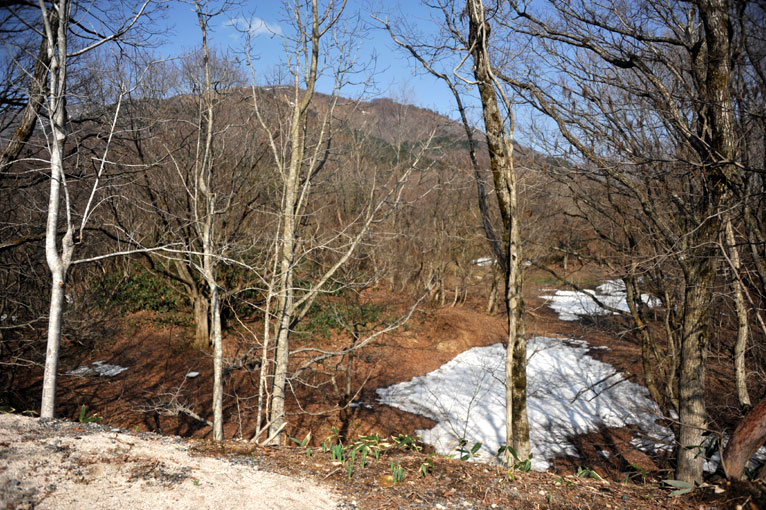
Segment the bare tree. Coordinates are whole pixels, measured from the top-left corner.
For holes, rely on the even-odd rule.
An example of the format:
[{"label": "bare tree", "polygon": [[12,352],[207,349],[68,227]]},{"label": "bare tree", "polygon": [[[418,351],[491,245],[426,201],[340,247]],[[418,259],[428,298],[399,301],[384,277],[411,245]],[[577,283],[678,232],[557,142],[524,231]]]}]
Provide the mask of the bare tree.
[{"label": "bare tree", "polygon": [[[67,96],[68,64],[69,59],[94,49],[126,33],[139,19],[149,2],[142,3],[118,30],[107,35],[97,37],[80,48],[71,50],[68,45],[70,39],[69,28],[72,6],[69,0],[60,0],[53,3],[51,13],[43,0],[39,2],[48,59],[48,81],[46,102],[50,157],[50,185],[45,243],[45,252],[52,279],[47,348],[41,408],[41,418],[53,418],[55,411],[56,377],[61,333],[61,324],[67,274],[72,263],[76,243],[81,240],[80,236],[91,215],[94,205],[94,196],[99,186],[99,180],[104,168],[106,153],[102,158],[102,164],[95,178],[92,190],[83,208],[79,227],[74,223],[73,208],[67,186],[64,151],[67,140],[67,113],[66,104]],[[64,207],[65,230],[58,247],[58,233],[62,200]],[[115,119],[119,113],[119,102],[115,112]]]},{"label": "bare tree", "polygon": [[[253,104],[256,117],[269,143],[279,185],[279,198],[271,263],[265,277],[264,330],[262,344],[261,386],[259,392],[259,410],[268,408],[268,420],[253,440],[264,441],[259,435],[268,428],[265,441],[278,441],[286,423],[286,401],[301,369],[291,376],[290,363],[291,357],[290,338],[297,325],[305,318],[314,302],[332,286],[339,284],[339,272],[366,243],[371,231],[397,207],[410,174],[418,168],[419,157],[400,170],[372,175],[366,189],[359,196],[361,202],[348,213],[329,219],[330,230],[319,228],[323,206],[321,183],[322,175],[339,170],[333,148],[339,136],[335,118],[341,110],[355,110],[354,101],[349,104],[338,96],[355,68],[351,43],[358,34],[352,17],[343,18],[347,2],[328,1],[321,9],[316,0],[293,2],[288,8],[294,27],[294,35],[287,36],[290,50],[286,56],[291,74],[291,85],[263,89],[253,88]],[[317,84],[322,75],[331,80],[331,93],[319,97]],[[358,341],[348,349],[331,356],[343,356],[364,346],[368,342]],[[274,116],[274,103],[285,106],[286,115]],[[271,352],[275,352],[273,366],[269,361]],[[326,62],[334,62],[328,72]],[[427,140],[423,145],[422,153],[429,145]]]},{"label": "bare tree", "polygon": [[[495,77],[490,56],[492,49],[489,43],[489,16],[482,1],[468,0],[463,9],[458,9],[454,2],[439,2],[434,11],[443,19],[444,31],[449,34],[450,42],[430,45],[406,41],[396,34],[388,22],[380,19],[396,43],[406,49],[429,73],[442,80],[453,93],[466,133],[471,161],[474,171],[484,233],[497,260],[503,270],[505,290],[504,299],[508,320],[509,331],[506,364],[506,441],[522,459],[530,455],[529,428],[526,405],[526,343],[524,315],[521,228],[521,208],[519,204],[519,185],[513,163],[513,110],[499,80]],[[468,121],[463,95],[457,84],[461,81],[476,87],[479,91],[491,171],[502,222],[502,241],[496,236],[489,210],[486,187],[476,154],[477,144],[474,139],[474,132]],[[468,58],[472,58],[474,79],[469,81],[461,75],[459,70]],[[435,65],[444,59],[453,64],[454,76],[438,70]],[[460,19],[468,19],[467,27],[461,26]],[[502,102],[503,112],[498,104],[498,96]],[[452,53],[443,55],[445,47]]]},{"label": "bare tree", "polygon": [[[522,249],[518,182],[513,162],[513,137],[514,123],[511,105],[493,72],[489,52],[490,23],[481,0],[468,0],[466,7],[469,23],[468,47],[474,61],[473,72],[481,99],[485,130],[496,194],[503,222],[505,243],[505,300],[509,332],[505,367],[506,373],[506,441],[513,446],[519,458],[525,459],[530,455],[529,428],[526,405],[526,336],[524,318]],[[502,98],[508,121],[503,121],[497,99],[498,95]]]},{"label": "bare tree", "polygon": [[[263,149],[258,143],[237,145],[227,143],[228,138],[251,139],[257,136],[246,114],[238,114],[248,96],[240,89],[246,82],[236,63],[225,53],[208,47],[207,54],[201,49],[172,62],[153,62],[141,88],[130,97],[123,128],[130,138],[120,147],[143,169],[133,188],[132,200],[114,212],[116,221],[125,226],[144,217],[144,223],[155,227],[143,233],[152,243],[171,242],[186,246],[186,253],[176,252],[171,258],[158,253],[146,260],[152,272],[164,278],[186,295],[192,304],[195,329],[193,347],[207,350],[211,344],[211,319],[208,286],[199,270],[197,254],[203,251],[200,230],[196,228],[195,218],[199,215],[196,206],[203,196],[194,194],[197,157],[202,157],[206,143],[197,136],[206,132],[205,101],[212,98],[214,114],[211,164],[214,169],[213,190],[221,209],[216,209],[213,239],[221,247],[230,246],[249,226],[246,221],[252,203],[256,201],[259,193],[250,171],[257,162]],[[206,68],[210,77],[210,92],[207,93]],[[254,153],[247,153],[249,145]],[[228,203],[234,195],[240,196]]]},{"label": "bare tree", "polygon": [[195,0],[195,9],[202,34],[202,56],[204,79],[201,114],[202,118],[200,134],[197,145],[197,157],[195,162],[193,196],[195,204],[195,228],[201,241],[202,251],[202,263],[200,268],[208,287],[210,317],[212,324],[213,361],[214,371],[213,394],[213,440],[223,440],[223,342],[221,320],[221,304],[216,267],[219,263],[215,237],[216,217],[227,207],[221,204],[213,189],[214,167],[213,139],[214,135],[214,101],[207,39],[209,18],[219,13],[211,13],[208,2]]},{"label": "bare tree", "polygon": [[[628,285],[635,288],[641,281],[638,265],[629,265],[639,253],[655,269],[652,280],[668,311],[667,330],[677,351],[678,370],[670,366],[677,389],[676,398],[679,420],[676,477],[686,481],[701,481],[703,460],[697,450],[703,444],[706,425],[705,384],[711,308],[718,264],[717,248],[724,210],[731,206],[732,192],[740,178],[736,162],[736,141],[731,91],[733,43],[730,22],[732,3],[700,1],[688,8],[680,4],[649,1],[629,6],[616,2],[598,6],[575,1],[552,4],[549,12],[539,14],[528,5],[513,3],[519,24],[508,17],[502,26],[515,33],[527,36],[537,45],[537,72],[530,67],[500,70],[497,74],[556,124],[565,141],[584,162],[580,175],[606,192],[607,200],[590,197],[588,210],[606,220],[620,207],[633,207],[631,221],[612,231],[601,230],[600,234],[628,257]],[[668,288],[669,278],[670,260],[675,266],[678,287]],[[635,291],[636,310],[642,306]],[[644,354],[654,351],[650,343]]]}]

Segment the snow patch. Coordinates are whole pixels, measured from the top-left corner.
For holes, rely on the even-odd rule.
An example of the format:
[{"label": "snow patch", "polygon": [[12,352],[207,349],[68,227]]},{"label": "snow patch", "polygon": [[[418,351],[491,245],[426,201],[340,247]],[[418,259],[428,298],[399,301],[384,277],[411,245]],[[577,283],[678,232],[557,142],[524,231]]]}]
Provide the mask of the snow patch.
[{"label": "snow patch", "polygon": [[79,375],[88,376],[95,375],[109,377],[113,377],[129,369],[127,367],[123,367],[118,365],[108,364],[102,360],[100,361],[96,361],[88,365],[84,365],[74,370],[68,371],[66,375]]},{"label": "snow patch", "polygon": [[495,261],[494,257],[481,257],[472,261],[472,264],[479,267],[487,267],[491,266],[496,265],[496,261]]},{"label": "snow patch", "polygon": [[[592,299],[594,297],[607,306],[625,312],[629,311],[627,303],[624,282],[617,280],[612,280],[598,286],[595,290],[587,289],[583,291],[558,290],[552,295],[545,295],[541,297],[550,301],[549,306],[558,313],[560,321],[577,321],[583,316],[608,315],[614,313],[603,308]],[[648,294],[641,294],[641,301],[651,307],[657,307],[661,304],[659,299]]]},{"label": "snow patch", "polygon": [[[558,456],[577,454],[570,440],[573,436],[595,431],[601,426],[622,427],[635,424],[649,437],[652,444],[672,438],[671,431],[654,423],[660,412],[644,387],[626,380],[626,376],[609,365],[587,355],[589,347],[586,342],[568,339],[535,337],[528,340],[528,410],[534,470],[545,471],[550,465],[549,461]],[[426,443],[433,444],[440,454],[453,454],[461,439],[465,438],[470,446],[477,442],[483,443],[481,460],[489,461],[505,441],[505,348],[501,343],[486,347],[476,347],[464,352],[433,372],[377,391],[382,403],[429,417],[438,423],[434,429],[417,431]]]}]

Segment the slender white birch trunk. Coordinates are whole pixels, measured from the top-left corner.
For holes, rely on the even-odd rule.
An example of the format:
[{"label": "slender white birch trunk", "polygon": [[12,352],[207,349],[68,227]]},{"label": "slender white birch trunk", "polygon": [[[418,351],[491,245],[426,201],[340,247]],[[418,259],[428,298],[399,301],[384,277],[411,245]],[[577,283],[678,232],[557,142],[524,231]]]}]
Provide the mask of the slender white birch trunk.
[{"label": "slender white birch trunk", "polygon": [[69,5],[67,0],[60,0],[52,7],[58,11],[59,21],[54,34],[44,1],[40,0],[40,5],[48,47],[50,61],[49,80],[48,114],[51,131],[50,150],[50,190],[46,228],[45,250],[47,263],[51,272],[51,294],[46,355],[40,416],[44,418],[53,418],[55,414],[55,399],[58,361],[66,280],[74,246],[72,225],[70,220],[67,199],[67,228],[61,243],[61,253],[57,246],[58,228],[62,192],[66,194],[66,184],[63,163],[64,146],[67,138],[65,125],[66,117],[65,103],[66,87],[66,68],[68,13]]},{"label": "slender white birch trunk", "polygon": [[215,235],[216,195],[212,188],[213,184],[213,172],[214,104],[210,65],[210,58],[207,40],[207,24],[210,15],[207,11],[207,2],[196,1],[195,6],[202,35],[202,42],[205,89],[203,97],[204,105],[203,113],[205,133],[203,145],[195,163],[195,190],[199,193],[196,197],[195,211],[202,210],[201,215],[196,218],[200,230],[202,246],[202,272],[208,286],[210,317],[212,328],[212,340],[214,352],[213,361],[214,372],[213,389],[213,439],[219,441],[223,439],[223,355],[220,298],[220,290],[216,279],[217,253],[215,253]]}]

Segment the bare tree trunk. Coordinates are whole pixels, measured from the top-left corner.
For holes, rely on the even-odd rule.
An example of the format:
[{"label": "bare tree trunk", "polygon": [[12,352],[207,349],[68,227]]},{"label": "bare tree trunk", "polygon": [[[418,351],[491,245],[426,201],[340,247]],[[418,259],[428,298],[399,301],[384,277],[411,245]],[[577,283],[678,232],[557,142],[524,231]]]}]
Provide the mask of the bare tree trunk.
[{"label": "bare tree trunk", "polygon": [[57,236],[62,188],[66,194],[63,164],[64,145],[67,139],[65,128],[66,115],[65,104],[67,69],[66,65],[67,51],[68,1],[60,0],[55,8],[61,15],[55,32],[43,2],[40,3],[47,40],[48,54],[50,60],[49,81],[49,118],[52,134],[50,168],[51,174],[45,246],[46,260],[51,271],[52,283],[46,356],[40,417],[52,419],[55,415],[55,400],[57,371],[66,280],[74,246],[71,222],[67,213],[67,229],[62,241],[60,254],[57,245]]},{"label": "bare tree trunk", "polygon": [[201,292],[195,292],[192,299],[193,305],[193,312],[195,324],[195,334],[193,346],[195,349],[205,350],[209,348],[211,340],[210,335],[210,300]]},{"label": "bare tree trunk", "polygon": [[507,270],[507,305],[509,336],[506,369],[508,371],[508,359],[512,358],[510,374],[506,372],[506,386],[510,382],[512,386],[511,401],[512,408],[511,419],[512,430],[511,437],[513,447],[520,459],[527,459],[531,452],[529,436],[529,425],[527,413],[526,334],[524,315],[523,287],[522,248],[520,233],[520,213],[518,205],[518,193],[516,177],[512,157],[512,145],[508,143],[508,162],[510,166],[508,173],[508,186],[510,202],[510,223],[507,234],[509,238]]},{"label": "bare tree trunk", "polygon": [[65,287],[65,279],[62,272],[53,270],[52,275],[51,300],[50,305],[48,331],[48,337],[46,353],[40,418],[55,418],[56,389],[57,381],[57,365],[59,354]]},{"label": "bare tree trunk", "polygon": [[[296,218],[299,195],[298,188],[305,147],[302,135],[302,120],[313,96],[313,89],[316,77],[318,54],[318,36],[316,32],[318,20],[316,1],[312,1],[313,25],[311,61],[307,87],[300,101],[296,101],[293,112],[290,136],[292,149],[289,164],[283,177],[283,190],[281,228],[281,237],[279,245],[279,262],[280,278],[278,294],[278,326],[276,338],[275,369],[271,403],[269,436],[273,438],[273,442],[278,443],[280,439],[280,432],[284,425],[287,372],[289,367],[289,337],[294,311],[294,296],[293,277],[296,240]],[[298,93],[298,78],[296,73],[295,92]]]},{"label": "bare tree trunk", "polygon": [[494,314],[496,310],[498,285],[497,271],[493,266],[492,273],[492,282],[486,308],[486,314],[490,315]]},{"label": "bare tree trunk", "polygon": [[176,269],[177,277],[182,283],[192,303],[193,313],[195,325],[195,336],[192,346],[197,349],[202,350],[207,350],[210,346],[210,301],[203,289],[204,287],[196,281],[190,269],[191,265],[191,261],[174,260],[174,266]]},{"label": "bare tree trunk", "polygon": [[[47,112],[50,129],[50,191],[46,224],[45,247],[46,261],[51,272],[52,282],[46,356],[40,414],[42,418],[53,418],[55,414],[55,401],[57,370],[62,324],[62,319],[68,270],[72,264],[75,231],[72,201],[67,185],[64,167],[64,150],[67,137],[67,115],[66,108],[68,71],[67,67],[68,49],[68,29],[72,7],[70,0],[57,0],[51,3],[51,12],[43,0],[39,0],[45,42],[42,46],[47,50],[48,68]],[[122,91],[116,107],[112,127],[86,206],[80,213],[79,231],[83,232],[94,206],[94,196],[98,190],[109,147],[119,114],[122,97]],[[147,0],[132,19],[111,35],[101,37],[73,54],[81,54],[112,40],[125,33],[139,18],[148,4]],[[65,232],[61,239],[61,246],[57,247],[62,199],[64,208]],[[40,90],[33,88],[32,94],[39,94]]]},{"label": "bare tree trunk", "polygon": [[[207,27],[209,16],[207,1],[195,0],[195,6],[202,35],[203,62],[205,83],[204,104],[204,111],[203,115],[205,131],[202,149],[195,162],[195,189],[198,193],[195,214],[200,214],[196,219],[202,224],[198,226],[202,244],[202,271],[208,287],[210,319],[212,323],[212,339],[214,351],[213,412],[213,439],[219,441],[223,439],[223,356],[219,286],[216,277],[217,255],[215,251],[215,219],[218,206],[213,188],[213,154],[214,106],[213,89],[210,71],[210,59],[207,41]],[[207,320],[204,326],[208,326]],[[200,209],[202,214],[197,213]]]},{"label": "bare tree trunk", "polygon": [[637,265],[634,261],[631,265],[630,276],[624,279],[624,283],[626,291],[626,300],[632,319],[637,328],[642,341],[642,367],[644,371],[644,382],[650,394],[657,404],[664,415],[668,416],[669,414],[665,398],[657,386],[654,372],[657,361],[654,355],[654,340],[648,326],[640,310],[641,302],[641,298],[636,281],[636,275]]},{"label": "bare tree trunk", "polygon": [[[314,41],[311,72],[314,73],[310,79],[311,88],[306,90],[302,99],[293,109],[293,116],[291,128],[292,153],[286,175],[284,175],[280,246],[279,257],[280,278],[278,296],[278,326],[276,338],[275,369],[271,403],[269,436],[273,438],[273,442],[278,443],[280,439],[280,432],[284,425],[287,372],[289,367],[289,335],[294,312],[293,264],[295,253],[296,220],[300,171],[303,160],[304,141],[301,135],[301,121],[311,99],[316,70],[316,59],[318,55],[318,41]],[[314,2],[314,23],[317,19],[316,2]],[[298,86],[296,77],[295,89],[297,94]]]},{"label": "bare tree trunk", "polygon": [[296,72],[294,87],[295,98],[290,129],[291,154],[287,168],[282,167],[283,175],[283,194],[281,208],[281,231],[278,251],[280,276],[279,287],[277,294],[278,304],[278,327],[276,337],[275,370],[271,400],[269,436],[275,444],[280,442],[281,432],[285,425],[285,405],[287,377],[289,366],[289,337],[295,314],[294,270],[296,243],[296,221],[311,181],[308,177],[299,193],[302,166],[304,165],[305,143],[304,120],[312,100],[317,77],[320,38],[330,27],[320,28],[320,18],[316,0],[311,0],[311,17],[310,26],[299,23],[298,27],[305,44],[303,50],[306,51],[305,88],[301,94],[299,83],[300,73]]},{"label": "bare tree trunk", "polygon": [[[513,162],[512,145],[513,121],[506,132],[498,106],[497,95],[502,93],[492,73],[488,50],[489,26],[485,17],[482,0],[467,0],[466,10],[469,16],[469,42],[474,62],[473,69],[481,99],[485,130],[496,193],[505,230],[504,237],[506,241],[505,282],[505,299],[508,318],[508,337],[506,359],[506,443],[513,446],[519,458],[527,459],[531,451],[526,403],[526,344],[524,318],[524,306],[522,294],[523,277],[517,182]],[[511,116],[510,105],[506,103]]]},{"label": "bare tree trunk", "polygon": [[508,284],[511,289],[508,293],[509,349],[513,346],[512,355],[512,369],[510,377],[506,374],[506,385],[510,379],[513,388],[512,397],[512,445],[520,459],[527,459],[531,452],[531,448],[529,436],[529,424],[527,412],[527,344],[524,311],[523,290],[522,247],[520,233],[520,214],[517,200],[518,192],[515,172],[511,163],[510,175],[511,221],[509,236]]},{"label": "bare tree trunk", "polygon": [[[276,326],[274,375],[269,414],[269,441],[279,443],[286,424],[285,415],[290,363],[290,330],[305,317],[319,294],[351,258],[375,222],[400,203],[402,190],[414,165],[393,180],[393,187],[379,199],[371,192],[364,213],[349,226],[356,225],[351,236],[344,229],[342,247],[333,246],[334,240],[317,247],[307,248],[309,242],[303,234],[309,207],[313,179],[324,167],[328,159],[333,139],[333,114],[337,101],[339,89],[345,81],[346,68],[336,69],[330,105],[318,118],[318,126],[312,128],[317,137],[307,138],[310,109],[313,100],[318,73],[320,46],[324,48],[322,37],[333,38],[333,45],[347,38],[337,26],[346,6],[346,2],[328,2],[320,13],[315,0],[303,3],[293,11],[298,44],[295,55],[288,56],[290,62],[300,62],[292,68],[294,77],[291,119],[283,119],[290,128],[282,130],[279,139],[261,115],[258,105],[258,94],[253,90],[254,109],[259,122],[269,140],[274,161],[281,175],[282,196],[275,256],[278,266],[277,283],[273,292],[277,302],[275,317]],[[330,267],[309,282],[296,287],[296,271],[307,258],[308,249],[331,248],[337,257]],[[336,50],[343,52],[347,50],[342,43]],[[289,159],[285,155],[284,147],[289,147]]]},{"label": "bare tree trunk", "polygon": [[223,439],[223,361],[222,335],[220,305],[219,292],[217,287],[217,283],[213,280],[211,287],[211,315],[213,324],[212,333],[212,337],[214,349],[214,356],[213,363],[214,371],[213,394],[213,439],[219,441]]},{"label": "bare tree trunk", "polygon": [[747,374],[745,360],[745,355],[749,334],[748,311],[746,305],[743,291],[739,277],[741,263],[738,250],[735,243],[735,234],[730,218],[726,218],[725,225],[726,248],[732,271],[731,284],[738,322],[738,328],[737,337],[734,348],[735,382],[739,403],[741,407],[747,408],[751,406],[751,402],[747,387]]},{"label": "bare tree trunk", "polygon": [[700,455],[700,450],[703,446],[706,427],[705,382],[708,335],[708,312],[711,295],[714,261],[697,259],[697,264],[688,271],[685,293],[685,309],[683,318],[679,381],[679,420],[680,424],[678,453],[676,471],[676,478],[690,483],[702,481],[704,455]]},{"label": "bare tree trunk", "polygon": [[259,375],[258,398],[256,424],[256,431],[251,441],[258,442],[260,435],[266,427],[262,425],[263,421],[263,413],[270,410],[271,402],[271,390],[269,390],[268,379],[271,368],[269,352],[271,348],[271,331],[270,327],[271,323],[271,307],[274,296],[273,293],[273,279],[269,285],[264,307],[263,342],[262,341],[261,363]]},{"label": "bare tree trunk", "polygon": [[276,346],[274,376],[271,398],[271,406],[269,416],[269,436],[274,444],[279,444],[281,431],[284,427],[285,421],[284,416],[285,412],[286,384],[289,365],[289,340],[290,316],[283,312],[282,304],[292,306],[292,290],[288,297],[285,293],[279,297],[280,306],[280,317],[276,340]]},{"label": "bare tree trunk", "polygon": [[[17,127],[7,145],[0,155],[0,176],[19,155],[32,134],[46,94],[46,76],[49,68],[50,58],[47,34],[43,34],[42,41],[31,78],[31,86],[26,104]],[[58,28],[58,18],[55,11],[50,13],[50,28],[52,33],[57,33]]]},{"label": "bare tree trunk", "polygon": [[[676,471],[676,478],[689,482],[702,482],[704,457],[695,449],[703,443],[703,433],[706,426],[705,381],[709,320],[708,314],[712,298],[712,289],[717,261],[712,246],[718,238],[721,223],[719,215],[722,209],[729,206],[730,187],[736,181],[736,170],[731,163],[736,157],[735,127],[731,94],[732,55],[729,13],[731,5],[729,0],[702,0],[698,6],[705,35],[706,49],[704,72],[704,103],[701,109],[699,132],[704,133],[709,146],[703,149],[702,158],[709,166],[706,170],[706,179],[710,186],[702,198],[703,224],[699,225],[691,237],[692,241],[685,278],[685,311],[683,315],[679,393],[680,446]],[[702,75],[702,69],[694,69],[698,74]]]}]

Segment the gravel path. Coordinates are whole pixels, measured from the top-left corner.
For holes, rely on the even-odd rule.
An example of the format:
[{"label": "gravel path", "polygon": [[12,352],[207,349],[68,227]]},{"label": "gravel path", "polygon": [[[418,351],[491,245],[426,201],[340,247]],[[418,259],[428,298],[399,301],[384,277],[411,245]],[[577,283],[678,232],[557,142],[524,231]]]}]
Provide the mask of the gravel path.
[{"label": "gravel path", "polygon": [[314,482],[261,471],[251,466],[233,463],[226,459],[191,455],[186,441],[149,434],[134,435],[94,424],[82,424],[56,420],[47,421],[10,414],[0,414],[0,508],[74,509],[91,508],[118,509],[161,509],[252,508],[276,510],[317,510],[337,508],[338,496],[328,487],[319,486]]}]

